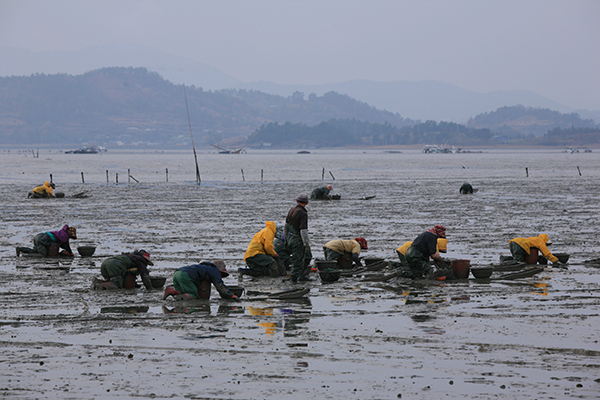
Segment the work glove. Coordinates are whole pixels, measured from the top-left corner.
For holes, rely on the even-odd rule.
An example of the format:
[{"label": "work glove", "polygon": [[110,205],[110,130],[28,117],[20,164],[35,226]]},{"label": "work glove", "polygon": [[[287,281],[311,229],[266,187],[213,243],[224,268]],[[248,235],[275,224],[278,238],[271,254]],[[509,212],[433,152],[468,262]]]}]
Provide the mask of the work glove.
[{"label": "work glove", "polygon": [[232,295],[231,299],[237,302],[240,302],[241,301],[238,296],[234,295]]},{"label": "work glove", "polygon": [[562,266],[565,264],[563,263],[559,260],[555,261],[553,264],[558,266]]}]

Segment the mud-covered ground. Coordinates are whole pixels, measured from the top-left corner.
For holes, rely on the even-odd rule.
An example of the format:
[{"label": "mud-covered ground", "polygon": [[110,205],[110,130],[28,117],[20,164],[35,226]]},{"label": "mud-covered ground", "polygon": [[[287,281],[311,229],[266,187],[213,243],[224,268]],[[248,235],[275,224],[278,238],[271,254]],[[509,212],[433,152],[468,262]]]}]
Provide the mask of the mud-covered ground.
[{"label": "mud-covered ground", "polygon": [[[191,152],[115,152],[93,155],[71,155],[43,150],[38,158],[14,149],[0,152],[1,213],[0,286],[0,397],[21,399],[158,398],[220,399],[314,398],[325,399],[597,399],[600,392],[600,296],[598,267],[583,261],[599,258],[598,229],[600,185],[599,152],[566,154],[558,150],[488,151],[470,154],[422,154],[412,149],[393,154],[382,150],[319,151],[305,154],[252,151],[241,155],[222,155],[200,150],[198,155],[202,184],[194,185],[194,161]],[[297,194],[329,182],[343,200],[308,204],[313,255],[323,257],[321,246],[330,239],[365,236],[370,246],[362,255],[396,261],[395,248],[437,223],[448,228],[448,258],[469,258],[472,265],[486,265],[509,253],[508,239],[547,233],[553,242],[551,250],[571,254],[567,270],[550,267],[536,277],[509,281],[501,280],[441,282],[394,280],[385,283],[367,280],[364,276],[344,277],[336,283],[322,284],[315,273],[312,282],[300,285],[311,289],[308,298],[299,301],[253,300],[246,295],[239,304],[221,300],[214,290],[210,301],[179,304],[161,300],[162,291],[131,290],[108,293],[88,290],[105,257],[141,247],[152,253],[151,274],[169,277],[179,267],[210,258],[224,258],[231,273],[225,283],[240,284],[237,271],[249,240],[269,220],[282,223]],[[78,238],[71,246],[96,244],[95,257],[67,260],[15,257],[15,245],[29,245],[35,233],[59,228],[66,223],[78,227]],[[27,200],[26,191],[48,179],[51,172],[65,199]],[[244,277],[241,283],[249,292],[276,292],[293,286],[281,279]],[[459,195],[458,188],[466,180],[481,190],[474,195]],[[82,199],[69,197],[85,190],[92,196]],[[127,169],[135,179],[127,180]]]}]

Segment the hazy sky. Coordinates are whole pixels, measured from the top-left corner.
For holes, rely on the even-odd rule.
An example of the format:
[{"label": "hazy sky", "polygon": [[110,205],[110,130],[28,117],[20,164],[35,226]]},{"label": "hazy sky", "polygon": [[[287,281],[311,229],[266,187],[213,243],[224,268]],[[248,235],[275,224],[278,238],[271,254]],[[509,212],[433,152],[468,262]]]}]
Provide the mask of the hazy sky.
[{"label": "hazy sky", "polygon": [[285,84],[323,84],[358,79],[381,81],[406,81],[437,80],[478,92],[521,89],[533,91],[575,108],[600,109],[600,1],[596,0],[493,0],[420,0],[416,1],[358,0],[265,0],[227,1],[127,0],[77,1],[55,0],[0,0],[0,44],[37,51],[75,51],[90,46],[114,43],[126,43],[143,45],[212,65],[235,78],[248,82],[264,80]]}]

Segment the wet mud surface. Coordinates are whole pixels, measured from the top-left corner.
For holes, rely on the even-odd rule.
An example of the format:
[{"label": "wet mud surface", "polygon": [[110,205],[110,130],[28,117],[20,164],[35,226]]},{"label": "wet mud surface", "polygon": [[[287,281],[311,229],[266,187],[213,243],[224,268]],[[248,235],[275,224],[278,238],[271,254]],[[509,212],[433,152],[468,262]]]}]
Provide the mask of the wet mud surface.
[{"label": "wet mud surface", "polygon": [[[0,397],[22,399],[63,398],[132,398],[245,399],[286,398],[357,399],[553,399],[597,399],[600,392],[600,285],[600,265],[583,263],[599,257],[598,227],[600,176],[598,153],[561,154],[559,150],[436,155],[405,151],[399,155],[373,150],[325,152],[307,155],[269,152],[229,155],[199,153],[202,186],[194,185],[193,157],[186,152],[87,155],[43,154],[37,160],[14,152],[2,154],[2,172],[0,276]],[[508,239],[547,233],[553,242],[551,250],[571,254],[567,270],[549,266],[537,276],[514,280],[466,280],[447,282],[396,279],[384,282],[369,279],[374,275],[343,276],[338,282],[323,284],[315,273],[312,282],[296,285],[274,278],[237,277],[249,239],[269,220],[282,223],[297,194],[330,182],[342,200],[308,204],[309,225],[314,257],[323,258],[322,245],[330,239],[364,236],[370,244],[363,256],[396,261],[395,248],[438,222],[448,227],[448,258],[470,259],[472,267],[497,262],[500,255],[509,255]],[[231,273],[224,282],[247,288],[240,304],[221,300],[214,289],[210,301],[161,301],[162,290],[90,291],[89,285],[106,257],[141,247],[152,253],[151,275],[165,276],[169,284],[174,270],[202,259],[224,258]],[[16,258],[14,246],[29,245],[34,234],[67,224],[78,227],[78,239],[71,245],[97,245],[94,257],[66,259]],[[50,172],[66,199],[26,200],[27,191],[47,179]],[[265,294],[298,287],[310,288],[309,296],[295,300],[253,299]],[[481,190],[474,195],[460,195],[457,190],[465,180]],[[89,189],[91,197],[77,200],[69,195]],[[127,168],[139,182],[127,183]]]}]

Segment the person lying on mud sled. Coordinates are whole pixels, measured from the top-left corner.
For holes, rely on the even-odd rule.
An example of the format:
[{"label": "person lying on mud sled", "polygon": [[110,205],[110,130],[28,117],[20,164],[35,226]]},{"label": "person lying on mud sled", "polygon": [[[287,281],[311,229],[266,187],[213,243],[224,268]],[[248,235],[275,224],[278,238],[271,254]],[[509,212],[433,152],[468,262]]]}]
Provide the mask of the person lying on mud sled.
[{"label": "person lying on mud sled", "polygon": [[240,268],[238,272],[242,275],[245,274],[253,276],[269,276],[273,277],[286,276],[286,272],[284,267],[280,262],[278,253],[274,249],[273,244],[277,228],[275,222],[271,221],[265,223],[266,227],[254,235],[248,246],[244,256],[244,260],[249,268]]},{"label": "person lying on mud sled", "polygon": [[[400,260],[400,265],[407,265],[405,255],[408,248],[412,245],[413,241],[408,241],[395,250]],[[447,246],[448,240],[445,238],[437,238],[437,253],[447,253]]]},{"label": "person lying on mud sled", "polygon": [[313,200],[330,200],[332,199],[330,193],[332,189],[332,185],[328,185],[325,187],[316,188],[312,191],[310,199]]},{"label": "person lying on mud sled", "polygon": [[131,289],[136,287],[136,276],[140,275],[145,288],[149,291],[152,290],[152,286],[147,265],[154,265],[150,260],[150,254],[144,250],[140,250],[127,254],[110,257],[101,263],[101,273],[105,281],[94,278],[91,289],[96,290]]},{"label": "person lying on mud sled", "polygon": [[53,193],[53,189],[55,188],[55,184],[50,182],[46,181],[43,185],[35,187],[28,195],[28,198],[46,198],[55,197]]},{"label": "person lying on mud sled", "polygon": [[[437,238],[446,238],[446,228],[441,225],[435,225],[434,227],[419,235],[405,253],[406,265],[400,269],[400,276],[407,278],[419,278],[423,277],[428,278],[444,279],[448,277],[452,278],[452,272],[446,265],[439,253],[437,247]],[[430,256],[434,261],[435,265],[433,268],[429,262]]]},{"label": "person lying on mud sled", "polygon": [[[17,247],[16,250],[17,258],[21,253],[38,254],[43,257],[54,256],[58,255],[71,257],[74,256],[69,243],[69,239],[77,239],[76,232],[76,228],[65,225],[59,230],[40,233],[34,236],[33,241],[33,248],[23,247]],[[59,253],[58,252],[59,248],[65,249]]]},{"label": "person lying on mud sled", "polygon": [[326,243],[323,247],[324,254],[326,260],[336,260],[338,268],[343,269],[351,269],[353,266],[353,261],[356,266],[360,267],[363,266],[359,257],[361,249],[368,250],[367,241],[362,237],[361,237],[350,240],[344,240],[342,239],[332,240]]},{"label": "person lying on mud sled", "polygon": [[200,299],[209,299],[211,291],[211,283],[215,286],[221,298],[229,300],[241,301],[227,288],[222,279],[228,275],[224,261],[220,260],[213,261],[199,261],[201,263],[179,268],[173,275],[173,286],[167,286],[164,291],[162,299],[166,300],[168,296],[172,296],[177,300]]},{"label": "person lying on mud sled", "polygon": [[558,265],[563,264],[549,250],[546,244],[548,243],[549,239],[548,234],[541,234],[536,237],[520,238],[514,238],[509,241],[509,248],[514,259],[519,262],[524,262],[524,257],[531,254],[531,248],[536,248],[540,250],[543,256],[547,258],[550,261]]}]

